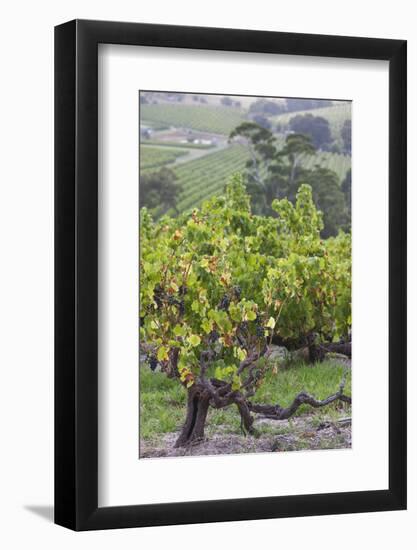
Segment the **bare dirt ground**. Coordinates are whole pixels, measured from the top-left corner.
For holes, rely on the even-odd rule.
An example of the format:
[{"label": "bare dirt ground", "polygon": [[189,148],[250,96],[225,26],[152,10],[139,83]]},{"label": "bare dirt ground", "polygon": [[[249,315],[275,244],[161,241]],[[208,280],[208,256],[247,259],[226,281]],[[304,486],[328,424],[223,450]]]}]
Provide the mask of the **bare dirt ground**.
[{"label": "bare dirt ground", "polygon": [[259,436],[246,436],[242,434],[228,433],[220,426],[216,426],[214,431],[207,436],[205,440],[187,447],[177,449],[173,447],[179,433],[169,433],[154,441],[140,440],[140,458],[176,457],[181,456],[216,455],[267,452],[279,452],[309,450],[351,448],[351,423],[350,418],[335,420],[324,420],[317,424],[313,415],[287,420],[278,421],[260,418],[256,420],[254,426],[258,432]]}]

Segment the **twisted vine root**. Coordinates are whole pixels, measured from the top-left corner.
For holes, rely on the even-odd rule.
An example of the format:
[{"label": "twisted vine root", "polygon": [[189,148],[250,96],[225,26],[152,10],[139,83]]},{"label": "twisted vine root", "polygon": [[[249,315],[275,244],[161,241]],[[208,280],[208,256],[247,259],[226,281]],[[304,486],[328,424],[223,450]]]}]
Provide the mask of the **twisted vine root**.
[{"label": "twisted vine root", "polygon": [[295,414],[295,413],[302,404],[307,404],[315,408],[319,408],[336,401],[340,401],[351,404],[351,398],[343,393],[346,380],[346,371],[338,390],[335,394],[333,394],[322,400],[318,400],[304,391],[299,393],[288,407],[284,408],[278,404],[274,405],[255,404],[248,401],[247,404],[250,412],[262,414],[266,418],[278,420],[284,420],[289,418]]}]

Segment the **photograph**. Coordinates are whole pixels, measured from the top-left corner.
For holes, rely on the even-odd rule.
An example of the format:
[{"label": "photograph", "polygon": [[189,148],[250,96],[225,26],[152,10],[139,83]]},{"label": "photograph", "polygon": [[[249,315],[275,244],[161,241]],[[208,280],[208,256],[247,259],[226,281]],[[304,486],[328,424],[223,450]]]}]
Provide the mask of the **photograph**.
[{"label": "photograph", "polygon": [[139,458],[321,450],[351,448],[351,338],[351,102],[346,100],[225,95],[143,90],[139,92],[140,301],[139,308]]},{"label": "photograph", "polygon": [[237,4],[216,0],[198,6],[186,1],[123,2],[26,0],[3,5],[1,130],[5,133],[0,183],[2,324],[1,365],[1,514],[0,549],[47,550],[139,550],[253,550],[266,545],[312,550],[361,548],[368,539],[380,550],[410,549],[416,539],[417,499],[417,463],[417,408],[413,392],[417,385],[417,214],[417,154],[417,71],[417,34],[412,3],[400,0],[376,10],[372,3],[351,3],[342,10],[329,1]]}]

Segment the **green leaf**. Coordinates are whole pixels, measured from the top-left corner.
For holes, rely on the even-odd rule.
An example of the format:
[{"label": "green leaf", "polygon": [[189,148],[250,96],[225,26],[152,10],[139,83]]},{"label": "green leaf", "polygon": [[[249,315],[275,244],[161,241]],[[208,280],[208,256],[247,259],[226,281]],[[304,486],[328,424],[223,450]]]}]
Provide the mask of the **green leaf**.
[{"label": "green leaf", "polygon": [[194,347],[198,346],[201,342],[201,338],[198,335],[194,334],[192,334],[187,340],[193,348]]},{"label": "green leaf", "polygon": [[231,386],[233,391],[238,391],[241,387],[241,382],[240,378],[237,374],[232,377],[232,386]]},{"label": "green leaf", "polygon": [[229,307],[229,314],[233,321],[240,323],[242,320],[242,313],[240,309],[237,305],[232,303]]},{"label": "green leaf", "polygon": [[234,351],[234,353],[235,357],[241,361],[242,361],[246,358],[247,354],[246,350],[245,350],[241,348],[235,347],[233,351]]},{"label": "green leaf", "polygon": [[200,309],[200,303],[196,300],[194,300],[191,305],[191,308],[193,312],[198,313]]},{"label": "green leaf", "polygon": [[174,327],[173,331],[175,336],[179,337],[180,336],[185,336],[186,332],[186,331],[185,327],[178,324]]},{"label": "green leaf", "polygon": [[213,329],[213,321],[208,319],[204,319],[201,324],[201,326],[203,330],[206,334],[210,333]]}]

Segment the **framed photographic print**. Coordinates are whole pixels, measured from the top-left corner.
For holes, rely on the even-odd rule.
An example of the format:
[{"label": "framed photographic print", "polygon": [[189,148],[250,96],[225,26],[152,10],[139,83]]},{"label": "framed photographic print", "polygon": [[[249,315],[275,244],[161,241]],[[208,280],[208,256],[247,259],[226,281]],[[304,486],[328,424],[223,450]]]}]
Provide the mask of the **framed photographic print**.
[{"label": "framed photographic print", "polygon": [[55,420],[55,522],[75,530],[99,529],[406,509],[406,41],[77,20],[55,28],[55,255],[56,259]]}]

